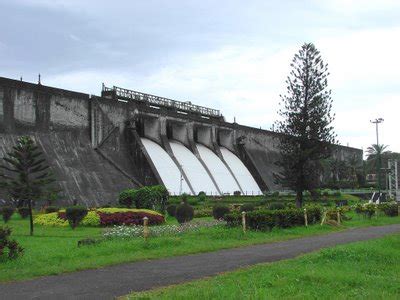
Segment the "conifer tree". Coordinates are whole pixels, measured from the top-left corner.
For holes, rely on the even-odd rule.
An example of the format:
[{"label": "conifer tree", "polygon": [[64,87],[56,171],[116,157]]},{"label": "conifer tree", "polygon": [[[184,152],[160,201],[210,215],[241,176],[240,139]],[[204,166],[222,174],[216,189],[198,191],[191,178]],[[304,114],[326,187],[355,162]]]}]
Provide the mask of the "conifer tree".
[{"label": "conifer tree", "polygon": [[33,235],[33,226],[32,207],[33,201],[40,199],[44,192],[45,187],[54,181],[54,180],[49,171],[49,167],[46,163],[46,159],[42,158],[43,153],[37,147],[31,137],[27,136],[21,136],[18,140],[12,151],[6,154],[3,159],[4,163],[0,165],[0,167],[3,171],[0,175],[2,178],[1,187],[6,190],[13,199],[17,200],[17,206],[27,205],[29,209],[30,223],[30,235]]},{"label": "conifer tree", "polygon": [[285,95],[281,95],[281,107],[278,113],[281,118],[275,122],[276,131],[281,133],[278,146],[282,158],[277,163],[281,168],[281,173],[276,174],[279,183],[294,190],[296,194],[296,207],[301,207],[303,203],[303,191],[312,189],[318,184],[319,166],[320,160],[328,158],[332,151],[332,144],[336,143],[332,125],[334,117],[331,112],[332,105],[331,92],[327,86],[328,68],[321,58],[320,53],[312,43],[305,43],[294,57],[290,65],[292,69],[286,81],[287,85],[287,91]]}]

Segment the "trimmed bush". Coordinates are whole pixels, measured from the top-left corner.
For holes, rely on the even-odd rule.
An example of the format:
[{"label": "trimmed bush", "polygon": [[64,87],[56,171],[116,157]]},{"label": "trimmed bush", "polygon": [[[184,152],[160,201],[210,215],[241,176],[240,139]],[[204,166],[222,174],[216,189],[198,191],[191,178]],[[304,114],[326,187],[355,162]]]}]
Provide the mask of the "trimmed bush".
[{"label": "trimmed bush", "polygon": [[7,227],[4,227],[0,226],[0,259],[4,257],[6,257],[9,259],[15,259],[19,256],[23,254],[24,249],[14,240],[10,240],[9,237],[11,234],[11,229]]},{"label": "trimmed bush", "polygon": [[177,206],[173,204],[168,206],[167,207],[167,212],[169,216],[174,217],[175,217],[176,210]]},{"label": "trimmed bush", "polygon": [[227,226],[232,227],[240,226],[242,221],[241,220],[242,217],[240,213],[236,212],[232,212],[232,213],[227,214],[224,216],[224,220],[227,222]]},{"label": "trimmed bush", "polygon": [[90,226],[95,227],[100,225],[100,217],[97,211],[91,210],[93,211],[89,211],[85,217],[84,217],[80,223],[80,225],[85,226]]},{"label": "trimmed bush", "polygon": [[243,204],[240,208],[240,212],[247,212],[254,211],[255,209],[255,205],[251,203],[247,203]]},{"label": "trimmed bush", "polygon": [[146,217],[148,218],[148,225],[158,225],[164,223],[165,221],[163,216],[158,214],[151,214],[144,212],[127,212],[105,213],[99,212],[100,222],[101,226],[124,225],[143,225],[143,218]]},{"label": "trimmed bush", "polygon": [[178,205],[176,209],[176,213],[175,216],[177,220],[180,224],[188,222],[192,220],[194,216],[194,211],[193,207],[186,203],[181,203],[183,204]]},{"label": "trimmed bush", "polygon": [[225,215],[230,213],[230,209],[226,206],[222,205],[217,205],[213,207],[212,216],[213,214],[214,219],[223,219]]},{"label": "trimmed bush", "polygon": [[19,214],[20,215],[22,219],[26,219],[29,216],[30,212],[28,207],[21,207],[17,209]]},{"label": "trimmed bush", "polygon": [[54,206],[49,206],[45,208],[45,212],[46,214],[51,213],[58,212],[60,209],[58,207]]},{"label": "trimmed bush", "polygon": [[321,207],[317,206],[307,206],[306,209],[307,209],[307,213],[308,223],[310,224],[314,224],[320,222],[321,220],[322,211]]},{"label": "trimmed bush", "polygon": [[375,213],[376,212],[376,208],[375,204],[374,204],[370,203],[372,204],[367,204],[363,205],[359,204],[355,207],[355,212],[362,215],[367,218],[371,218]]},{"label": "trimmed bush", "polygon": [[68,221],[72,229],[75,229],[83,219],[88,213],[88,212],[87,208],[80,206],[73,206],[67,208],[65,214],[66,218]]},{"label": "trimmed bush", "polygon": [[35,225],[50,226],[64,227],[68,226],[68,223],[65,217],[65,212],[61,213],[55,212],[51,213],[38,215],[35,215],[34,218],[33,222]]},{"label": "trimmed bush", "polygon": [[236,196],[240,196],[241,195],[241,191],[237,190],[238,191],[234,191],[233,195]]},{"label": "trimmed bush", "polygon": [[272,202],[268,204],[268,209],[271,210],[280,210],[285,209],[285,207],[284,203],[280,202]]},{"label": "trimmed bush", "polygon": [[121,192],[120,193],[118,199],[119,204],[125,207],[130,208],[134,205],[136,190],[132,189],[126,189]]},{"label": "trimmed bush", "polygon": [[12,215],[14,214],[15,210],[13,207],[7,206],[5,206],[1,208],[1,213],[3,217],[4,223],[6,223],[10,220]]}]

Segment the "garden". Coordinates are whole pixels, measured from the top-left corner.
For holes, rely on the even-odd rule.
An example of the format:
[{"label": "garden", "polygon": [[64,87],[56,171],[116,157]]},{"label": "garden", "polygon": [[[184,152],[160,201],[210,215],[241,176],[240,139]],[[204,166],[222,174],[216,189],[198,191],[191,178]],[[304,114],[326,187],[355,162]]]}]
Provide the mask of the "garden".
[{"label": "garden", "polygon": [[44,207],[34,212],[33,216],[34,236],[29,236],[29,219],[26,208],[3,207],[1,211],[4,224],[0,233],[0,270],[0,281],[11,281],[105,266],[120,263],[203,252],[255,244],[272,242],[342,230],[353,227],[370,226],[399,223],[398,208],[397,203],[369,204],[357,197],[330,190],[315,191],[305,194],[305,204],[303,208],[295,208],[295,195],[275,193],[271,193],[260,196],[239,196],[209,197],[202,193],[197,196],[168,197],[166,190],[161,186],[125,190],[120,193],[118,205],[111,207],[88,208],[77,205],[62,208],[53,206]]}]

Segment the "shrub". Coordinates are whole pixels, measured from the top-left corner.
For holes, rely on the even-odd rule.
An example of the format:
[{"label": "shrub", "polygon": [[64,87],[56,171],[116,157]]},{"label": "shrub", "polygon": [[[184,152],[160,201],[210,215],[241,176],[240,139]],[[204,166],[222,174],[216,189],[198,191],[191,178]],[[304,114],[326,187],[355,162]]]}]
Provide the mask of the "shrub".
[{"label": "shrub", "polygon": [[234,191],[233,195],[236,196],[240,196],[241,195],[241,191],[237,190],[238,191]]},{"label": "shrub", "polygon": [[86,215],[88,214],[88,212],[87,208],[80,206],[73,206],[67,208],[65,214],[66,218],[68,221],[72,229],[75,229]]},{"label": "shrub", "polygon": [[135,198],[136,190],[132,189],[126,189],[121,192],[120,193],[118,199],[119,204],[125,207],[131,208],[134,203]]},{"label": "shrub", "polygon": [[18,212],[22,219],[26,219],[29,216],[30,212],[29,208],[27,207],[20,207],[19,209],[18,207]]},{"label": "shrub", "polygon": [[241,225],[241,219],[242,217],[240,213],[236,212],[231,212],[233,213],[226,214],[224,217],[224,219],[229,227],[233,227]]},{"label": "shrub", "polygon": [[394,217],[399,215],[398,212],[398,204],[395,202],[390,202],[392,203],[387,203],[379,204],[379,209],[384,212],[385,215],[390,217]]},{"label": "shrub", "polygon": [[183,193],[181,196],[181,202],[183,203],[187,203],[189,196],[187,193]]},{"label": "shrub", "polygon": [[367,204],[363,205],[359,204],[356,206],[355,211],[356,213],[361,214],[366,217],[369,218],[370,218],[374,215],[376,211],[376,207],[375,204],[374,204],[370,203],[372,204]]},{"label": "shrub", "polygon": [[212,214],[215,220],[216,219],[223,219],[226,214],[230,213],[230,209],[226,206],[222,205],[217,205],[213,207]]},{"label": "shrub", "polygon": [[54,212],[54,213],[43,214],[34,216],[33,222],[35,225],[52,226],[59,226],[61,227],[68,226],[68,222],[66,220],[65,216],[65,212],[62,214],[64,214],[64,218],[58,215],[61,213]]},{"label": "shrub", "polygon": [[312,200],[314,201],[318,201],[321,195],[321,191],[318,189],[313,189],[311,190],[310,191],[310,195]]},{"label": "shrub", "polygon": [[59,210],[59,208],[55,206],[49,206],[45,208],[45,212],[46,214],[51,213],[58,212]]},{"label": "shrub", "polygon": [[172,216],[170,217],[175,217],[176,210],[177,206],[173,204],[168,206],[167,207],[167,211],[168,215]]},{"label": "shrub", "polygon": [[247,203],[243,204],[240,208],[240,212],[249,212],[255,210],[255,205],[251,203]]},{"label": "shrub", "polygon": [[143,218],[146,217],[148,218],[148,225],[158,225],[164,223],[165,221],[163,216],[159,214],[150,213],[143,211],[136,212],[132,211],[127,211],[125,212],[118,212],[110,213],[98,212],[100,220],[100,226],[123,225],[143,225]]},{"label": "shrub", "polygon": [[1,213],[3,217],[4,223],[7,223],[11,218],[11,217],[14,213],[15,209],[13,207],[7,206],[5,206],[1,208]]},{"label": "shrub", "polygon": [[24,249],[15,241],[14,240],[10,240],[9,237],[11,234],[11,229],[7,227],[4,227],[0,226],[0,258],[2,258],[6,257],[9,259],[14,259],[23,254]]},{"label": "shrub", "polygon": [[198,194],[199,198],[201,196],[206,196],[206,193],[204,191],[200,191]]},{"label": "shrub", "polygon": [[279,191],[276,191],[274,192],[270,195],[274,198],[278,198],[280,194],[279,195]]},{"label": "shrub", "polygon": [[176,209],[176,213],[175,216],[178,222],[181,224],[192,220],[194,216],[194,211],[193,207],[186,203],[181,203],[183,204],[178,205]]},{"label": "shrub", "polygon": [[265,210],[266,211],[258,210],[260,211],[255,211],[251,212],[246,215],[246,222],[250,229],[256,230],[260,230],[264,231],[267,230],[271,230],[275,225],[275,211],[271,211]]},{"label": "shrub", "polygon": [[338,198],[342,196],[340,195],[342,195],[340,191],[335,191],[333,194],[334,196]]},{"label": "shrub", "polygon": [[280,202],[272,202],[268,204],[268,209],[271,210],[280,210],[285,209],[285,207],[284,203]]},{"label": "shrub", "polygon": [[321,217],[322,211],[321,207],[317,206],[308,206],[306,207],[307,211],[308,224],[313,224],[317,223],[321,221]]},{"label": "shrub", "polygon": [[187,203],[193,206],[197,206],[199,204],[197,199],[195,198],[189,198],[187,201]]},{"label": "shrub", "polygon": [[198,209],[194,210],[194,218],[211,217],[212,215],[212,210],[208,208],[204,208],[202,209]]},{"label": "shrub", "polygon": [[207,197],[205,193],[203,192],[204,193],[199,193],[198,197],[197,197],[199,202],[200,202],[204,203],[207,199]]},{"label": "shrub", "polygon": [[100,224],[100,217],[99,215],[96,211],[92,210],[93,211],[89,211],[85,217],[84,217],[80,223],[83,226],[93,226],[93,227],[101,225]]}]

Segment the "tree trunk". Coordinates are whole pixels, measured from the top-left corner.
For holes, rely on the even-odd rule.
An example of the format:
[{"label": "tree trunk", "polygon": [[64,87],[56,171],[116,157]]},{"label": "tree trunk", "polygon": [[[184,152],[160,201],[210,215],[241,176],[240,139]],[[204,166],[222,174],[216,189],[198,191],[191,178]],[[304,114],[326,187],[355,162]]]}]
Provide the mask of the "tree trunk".
[{"label": "tree trunk", "polygon": [[28,200],[29,215],[30,217],[30,235],[33,236],[33,221],[32,206],[32,201],[30,200]]},{"label": "tree trunk", "polygon": [[298,190],[296,196],[296,206],[297,208],[301,208],[303,203],[303,191],[299,190]]}]

